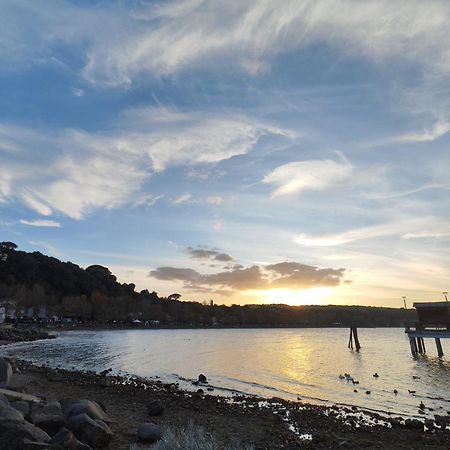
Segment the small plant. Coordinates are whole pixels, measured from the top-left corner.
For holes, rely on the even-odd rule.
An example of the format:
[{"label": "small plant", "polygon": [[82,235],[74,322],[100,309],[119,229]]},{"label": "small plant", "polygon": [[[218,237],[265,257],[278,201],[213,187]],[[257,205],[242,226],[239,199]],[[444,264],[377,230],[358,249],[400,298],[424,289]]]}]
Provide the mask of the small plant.
[{"label": "small plant", "polygon": [[130,450],[254,450],[253,446],[246,446],[244,447],[239,444],[233,444],[225,446],[219,445],[211,434],[207,433],[203,428],[194,426],[191,422],[186,426],[177,428],[166,428],[164,431],[162,440],[150,446],[142,446],[138,444],[132,445]]}]

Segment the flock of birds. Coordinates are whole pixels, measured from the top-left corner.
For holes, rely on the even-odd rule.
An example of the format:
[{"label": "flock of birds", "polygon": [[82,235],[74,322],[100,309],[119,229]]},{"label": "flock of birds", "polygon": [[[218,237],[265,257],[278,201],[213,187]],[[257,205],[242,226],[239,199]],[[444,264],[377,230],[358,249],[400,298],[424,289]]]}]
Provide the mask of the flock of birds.
[{"label": "flock of birds", "polygon": [[[354,386],[355,385],[359,385],[359,381],[355,380],[349,373],[344,373],[344,375],[340,374],[338,379],[344,380],[344,378],[348,382],[352,382]],[[419,409],[425,409],[425,405],[421,402]],[[373,375],[374,378],[379,378],[379,375],[376,371]],[[414,394],[417,392],[414,390],[410,390],[408,389],[409,394]],[[398,394],[398,390],[393,388],[393,392],[396,396]],[[368,395],[372,394],[370,390],[367,390],[364,392]],[[413,379],[417,379],[420,377],[414,376],[413,375]],[[358,392],[358,390],[354,388],[354,392]]]}]

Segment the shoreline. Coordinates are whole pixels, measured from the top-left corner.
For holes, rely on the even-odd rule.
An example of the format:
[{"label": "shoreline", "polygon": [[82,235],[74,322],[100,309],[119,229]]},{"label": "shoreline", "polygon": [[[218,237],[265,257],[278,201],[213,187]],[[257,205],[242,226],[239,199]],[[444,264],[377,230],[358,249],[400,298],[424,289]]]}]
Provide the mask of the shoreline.
[{"label": "shoreline", "polygon": [[[106,370],[101,373],[50,368],[46,366],[39,366],[23,361],[17,361],[18,374],[14,375],[14,384],[27,392],[50,400],[65,398],[77,399],[86,398],[103,403],[112,419],[111,427],[115,434],[109,448],[114,450],[127,449],[136,441],[136,430],[141,422],[151,421],[163,427],[184,426],[190,422],[205,429],[224,445],[232,439],[246,445],[253,445],[259,450],[343,448],[377,448],[396,449],[427,448],[442,449],[450,447],[450,433],[435,426],[428,422],[429,429],[424,427],[424,422],[416,419],[404,419],[398,416],[386,418],[375,412],[371,412],[355,406],[321,406],[300,401],[294,402],[277,398],[267,399],[254,396],[235,396],[231,398],[207,394],[208,383],[199,383],[198,388],[204,392],[191,392],[180,389],[177,383],[165,384],[159,380],[155,381],[132,376],[109,376]],[[164,405],[163,416],[149,417],[145,406],[152,401],[157,401]]]}]

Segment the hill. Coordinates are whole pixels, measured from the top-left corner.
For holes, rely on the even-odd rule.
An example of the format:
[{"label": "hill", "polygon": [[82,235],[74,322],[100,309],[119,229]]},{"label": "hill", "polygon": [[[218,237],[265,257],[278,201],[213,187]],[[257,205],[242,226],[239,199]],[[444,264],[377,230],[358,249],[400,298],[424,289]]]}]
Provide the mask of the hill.
[{"label": "hill", "polygon": [[415,320],[415,311],[396,308],[390,308],[355,306],[300,306],[274,305],[235,305],[229,306],[180,301],[177,293],[165,298],[147,290],[137,292],[134,284],[119,283],[108,268],[98,265],[93,265],[84,269],[70,262],[64,262],[37,252],[30,253],[17,250],[17,246],[11,242],[0,242],[0,301],[7,309],[15,311],[16,317],[25,316],[44,319],[52,316],[69,318],[85,323],[128,322],[134,318],[170,326],[287,327],[368,326],[403,326],[405,322]]}]

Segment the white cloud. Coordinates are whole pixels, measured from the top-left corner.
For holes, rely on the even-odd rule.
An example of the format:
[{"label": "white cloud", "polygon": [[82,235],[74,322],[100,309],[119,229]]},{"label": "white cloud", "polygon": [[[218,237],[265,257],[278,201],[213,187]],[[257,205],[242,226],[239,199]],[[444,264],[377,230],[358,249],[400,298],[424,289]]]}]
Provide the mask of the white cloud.
[{"label": "white cloud", "polygon": [[442,121],[433,125],[430,129],[420,132],[416,132],[408,133],[398,137],[395,141],[402,142],[429,142],[438,139],[446,134],[450,131],[450,122]]},{"label": "white cloud", "polygon": [[277,187],[273,194],[274,197],[282,195],[292,194],[310,190],[322,191],[338,184],[346,180],[352,175],[353,169],[349,162],[341,155],[341,161],[325,160],[315,160],[291,162],[280,166],[264,177],[263,182],[267,184],[271,184]]},{"label": "white cloud", "polygon": [[[365,227],[352,229],[339,233],[326,234],[313,236],[305,234],[300,234],[293,239],[296,243],[303,246],[330,247],[337,246],[361,240],[392,236],[397,236],[403,239],[426,238],[440,238],[450,236],[450,232],[446,223],[440,219],[435,217],[424,217],[420,219],[414,219],[402,220]],[[431,228],[429,224],[434,224]]]},{"label": "white cloud", "polygon": [[268,64],[263,61],[277,54],[307,47],[312,44],[323,43],[338,48],[342,54],[351,56],[358,55],[377,61],[396,58],[423,65],[436,71],[448,73],[450,68],[450,55],[448,50],[450,7],[446,2],[438,1],[400,0],[393,2],[386,0],[358,2],[350,0],[285,0],[282,7],[270,0],[251,2],[210,1],[187,0],[180,2],[170,2],[143,10],[136,17],[139,21],[128,18],[124,21],[128,34],[120,33],[108,41],[109,46],[102,40],[95,40],[89,51],[89,62],[85,69],[85,75],[92,80],[113,83],[127,83],[140,73],[170,74],[192,64],[201,65],[215,57],[232,55],[242,61],[248,61],[243,66],[250,73],[256,74]]},{"label": "white cloud", "polygon": [[39,220],[41,219],[30,221],[26,220],[22,219],[21,221],[20,219],[20,223],[25,225],[37,227],[43,227],[60,228],[61,224],[58,222],[51,220]]},{"label": "white cloud", "polygon": [[[19,200],[41,215],[49,216],[56,211],[75,219],[80,219],[91,211],[100,208],[110,209],[118,207],[129,201],[141,201],[143,195],[140,190],[146,180],[156,172],[161,172],[170,167],[182,165],[190,167],[217,162],[250,152],[262,135],[276,135],[292,138],[291,132],[241,117],[233,118],[193,113],[189,116],[168,114],[163,122],[160,121],[161,110],[140,110],[132,112],[118,121],[118,128],[96,133],[88,133],[69,129],[57,130],[42,129],[38,131],[4,124],[0,126],[4,140],[14,143],[15,151],[2,161],[2,169],[0,173],[0,198],[3,202],[14,198]],[[183,198],[175,203],[181,203],[190,199]]]},{"label": "white cloud", "polygon": [[220,205],[222,204],[224,200],[223,197],[222,197],[218,195],[213,195],[215,196],[209,196],[206,198],[206,202],[209,204],[214,205]]},{"label": "white cloud", "polygon": [[179,205],[192,202],[192,196],[190,193],[186,193],[179,196],[173,200],[173,204],[178,205]]},{"label": "white cloud", "polygon": [[73,45],[88,60],[83,72],[86,78],[97,84],[128,84],[141,74],[160,75],[172,74],[187,67],[214,64],[217,58],[232,60],[253,76],[267,70],[274,56],[318,44],[323,44],[336,48],[344,56],[361,56],[377,62],[395,59],[418,65],[432,74],[450,74],[450,31],[448,25],[450,18],[450,3],[438,0],[396,0],[359,1],[349,0],[284,0],[282,9],[274,0],[246,1],[219,0],[209,1],[193,0],[171,1],[156,4],[135,3],[128,9],[121,3],[76,6],[67,2],[36,3],[32,1],[18,3],[13,0],[5,0],[0,21],[0,58],[11,63],[8,68],[52,60],[52,49],[58,45]]}]

